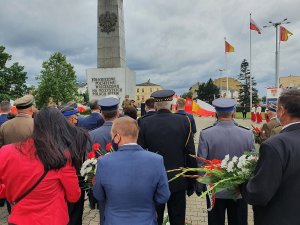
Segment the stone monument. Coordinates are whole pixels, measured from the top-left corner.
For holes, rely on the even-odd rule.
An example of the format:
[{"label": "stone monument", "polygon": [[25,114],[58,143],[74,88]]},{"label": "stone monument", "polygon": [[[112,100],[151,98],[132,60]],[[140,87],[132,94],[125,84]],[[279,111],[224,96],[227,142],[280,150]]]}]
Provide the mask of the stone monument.
[{"label": "stone monument", "polygon": [[90,101],[92,99],[99,99],[111,95],[116,95],[120,98],[121,102],[124,100],[125,95],[129,95],[129,99],[135,99],[135,87],[136,83],[135,72],[127,68],[125,52],[125,41],[123,7],[123,0],[98,0],[97,37],[97,68],[87,70],[86,74]]}]

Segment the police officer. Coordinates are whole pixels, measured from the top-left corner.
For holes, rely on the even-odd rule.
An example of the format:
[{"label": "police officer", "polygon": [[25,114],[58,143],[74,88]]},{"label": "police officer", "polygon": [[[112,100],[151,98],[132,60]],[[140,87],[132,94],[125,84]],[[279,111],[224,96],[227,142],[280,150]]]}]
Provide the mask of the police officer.
[{"label": "police officer", "polygon": [[[215,125],[204,129],[201,131],[198,150],[198,155],[209,160],[214,159],[218,159],[222,160],[228,153],[231,158],[234,156],[240,157],[245,151],[255,150],[253,135],[250,130],[236,125],[233,120],[234,116],[236,102],[234,99],[224,98],[220,98],[213,101],[212,103],[215,107],[217,115],[218,121]],[[237,199],[233,199],[236,194],[234,190],[232,191],[223,191],[216,194],[215,206],[212,210],[208,212],[208,225],[225,225],[225,213],[227,209],[228,223],[230,225],[247,225],[247,204],[239,195]]]},{"label": "police officer", "polygon": [[270,121],[264,124],[263,125],[258,136],[256,138],[256,142],[260,144],[267,139],[272,136],[280,133],[282,127],[278,119],[277,118],[277,112],[276,114],[277,109],[277,105],[272,103],[267,107],[268,111],[267,112],[270,119]]},{"label": "police officer", "polygon": [[[140,130],[138,142],[143,148],[163,156],[166,170],[177,169],[181,167],[197,167],[195,159],[189,156],[189,154],[195,154],[195,148],[192,136],[191,127],[189,120],[185,115],[173,114],[170,110],[173,97],[175,91],[169,90],[161,90],[153,93],[151,97],[155,98],[155,108],[157,112],[151,116],[147,116],[140,120]],[[193,181],[183,178],[179,178],[169,183],[171,194],[168,204],[168,212],[171,225],[185,225],[186,194],[187,189],[190,196],[193,192]],[[157,206],[158,224],[162,225],[163,219],[165,204]],[[171,179],[177,173],[168,173],[168,178]]]},{"label": "police officer", "polygon": [[112,97],[108,97],[99,100],[98,103],[101,109],[101,113],[104,120],[104,124],[100,127],[94,130],[89,132],[90,135],[92,140],[92,143],[99,143],[103,149],[104,148],[105,148],[108,143],[111,142],[111,137],[110,133],[113,121],[117,118],[119,117],[119,109],[118,111],[120,101],[116,98]]}]

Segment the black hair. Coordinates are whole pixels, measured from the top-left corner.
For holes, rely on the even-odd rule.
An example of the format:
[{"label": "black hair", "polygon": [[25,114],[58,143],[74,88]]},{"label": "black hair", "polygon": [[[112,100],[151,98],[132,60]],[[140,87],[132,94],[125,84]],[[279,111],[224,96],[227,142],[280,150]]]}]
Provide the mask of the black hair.
[{"label": "black hair", "polygon": [[46,107],[41,109],[34,118],[34,128],[33,137],[37,155],[43,164],[46,169],[58,169],[65,166],[67,161],[68,161],[79,171],[86,152],[86,149],[90,143],[89,135],[86,131],[70,124],[68,122],[63,115],[58,109],[50,107],[51,108]]},{"label": "black hair", "polygon": [[92,110],[100,109],[99,105],[98,104],[97,100],[91,100],[89,103],[91,111]]},{"label": "black hair", "polygon": [[283,106],[287,111],[290,116],[294,118],[300,118],[300,90],[298,89],[291,89],[284,91],[279,98],[278,103],[278,104]]},{"label": "black hair", "polygon": [[136,108],[132,106],[127,106],[129,107],[125,107],[123,111],[124,111],[124,115],[128,116],[135,120],[137,119],[137,112]]},{"label": "black hair", "polygon": [[155,109],[154,108],[155,99],[154,98],[150,98],[146,100],[145,103],[146,106],[151,109]]}]

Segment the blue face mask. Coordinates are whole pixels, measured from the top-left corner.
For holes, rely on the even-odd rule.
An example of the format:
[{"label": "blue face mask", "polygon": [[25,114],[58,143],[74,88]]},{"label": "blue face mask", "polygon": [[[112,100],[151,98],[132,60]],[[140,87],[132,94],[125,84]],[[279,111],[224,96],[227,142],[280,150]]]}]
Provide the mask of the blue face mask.
[{"label": "blue face mask", "polygon": [[117,143],[115,143],[114,138],[115,138],[117,134],[116,134],[111,141],[112,145],[112,149],[113,147],[114,151],[117,151],[118,150],[118,146],[119,142]]}]

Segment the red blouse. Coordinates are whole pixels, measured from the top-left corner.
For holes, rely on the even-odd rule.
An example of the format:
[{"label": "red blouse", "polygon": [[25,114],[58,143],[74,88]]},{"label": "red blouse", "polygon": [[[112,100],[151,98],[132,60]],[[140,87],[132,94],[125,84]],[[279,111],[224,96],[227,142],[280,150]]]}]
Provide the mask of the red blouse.
[{"label": "red blouse", "polygon": [[[66,201],[75,202],[79,199],[81,193],[75,168],[67,164],[66,166],[58,170],[52,170],[48,172],[46,176],[36,188],[29,194],[14,206],[7,222],[20,225],[66,225],[69,221],[67,205]],[[0,148],[0,198],[5,198],[10,202],[12,202],[19,197],[35,184],[44,172],[43,165],[35,155],[35,150],[32,139],[28,139],[22,149],[22,154],[15,146],[15,144],[6,145]]]}]

